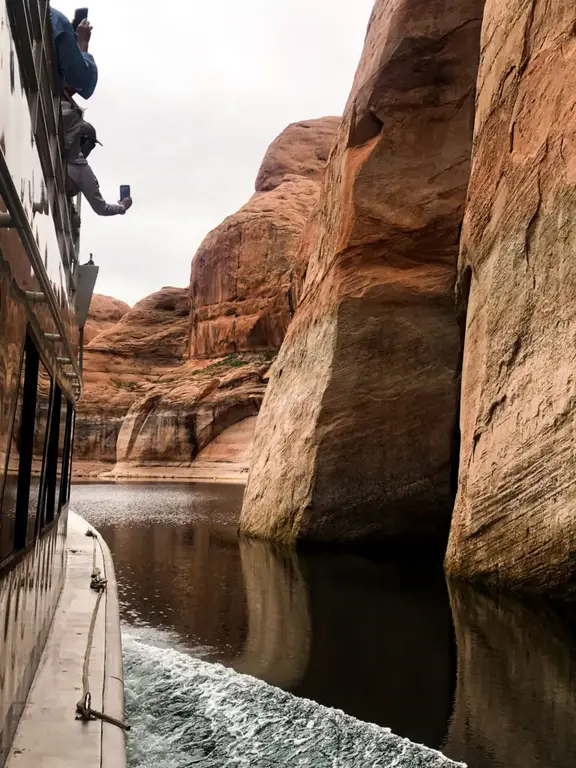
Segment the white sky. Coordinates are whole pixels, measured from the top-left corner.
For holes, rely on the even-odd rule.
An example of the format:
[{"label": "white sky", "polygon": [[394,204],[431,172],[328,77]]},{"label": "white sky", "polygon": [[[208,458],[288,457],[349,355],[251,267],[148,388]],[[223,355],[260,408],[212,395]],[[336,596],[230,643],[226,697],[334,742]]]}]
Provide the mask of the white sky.
[{"label": "white sky", "polygon": [[[104,146],[95,148],[90,160],[107,202],[117,202],[119,184],[131,184],[134,206],[124,217],[98,218],[87,205],[83,205],[82,260],[92,251],[101,268],[96,290],[132,303],[166,285],[187,286],[192,258],[203,237],[251,196],[259,164],[270,141],[291,122],[341,113],[348,96],[374,0],[176,0],[152,3],[139,0],[89,0],[89,17],[94,27],[91,49],[98,63],[100,78],[96,92],[87,104],[86,119],[93,123]],[[53,5],[71,17],[84,0],[53,0]]]}]

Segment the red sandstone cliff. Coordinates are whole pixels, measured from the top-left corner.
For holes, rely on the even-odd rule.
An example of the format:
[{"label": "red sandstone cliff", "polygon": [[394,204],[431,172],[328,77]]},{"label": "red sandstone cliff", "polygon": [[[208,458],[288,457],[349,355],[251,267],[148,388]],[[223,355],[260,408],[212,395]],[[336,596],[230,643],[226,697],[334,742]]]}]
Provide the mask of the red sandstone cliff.
[{"label": "red sandstone cliff", "polygon": [[[168,288],[145,298],[91,341],[85,352],[86,390],[79,414],[77,430],[77,473],[94,473],[103,471],[93,461],[114,463],[116,476],[206,476],[213,473],[245,480],[254,424],[264,393],[266,372],[290,322],[290,303],[297,301],[300,270],[294,262],[301,233],[316,202],[326,162],[340,119],[327,118],[290,125],[271,145],[260,168],[254,197],[208,236],[193,260],[191,289],[192,311],[187,290]],[[98,301],[91,310],[92,324],[101,312]]]},{"label": "red sandstone cliff", "polygon": [[95,294],[92,298],[89,315],[84,331],[84,343],[87,344],[98,335],[102,332],[110,329],[130,310],[130,306],[126,303],[120,300],[107,296]]},{"label": "red sandstone cliff", "polygon": [[[87,348],[90,353],[98,352],[108,355],[117,355],[133,357],[141,360],[179,362],[186,354],[190,304],[186,289],[165,287],[159,291],[143,299],[121,317],[117,323],[109,327],[90,343]],[[93,310],[91,306],[89,317],[90,322]]]},{"label": "red sandstone cliff", "polygon": [[461,248],[459,296],[467,315],[462,384],[460,481],[446,564],[450,573],[495,584],[565,595],[573,594],[576,544],[574,462],[575,458],[576,354],[574,343],[576,295],[576,8],[572,2],[541,3],[487,0],[478,91],[473,169]]},{"label": "red sandstone cliff", "polygon": [[[364,51],[342,123],[336,117],[292,125],[273,142],[261,166],[252,200],[207,236],[192,264],[189,313],[187,291],[167,288],[129,309],[107,297],[97,297],[87,333],[95,336],[86,352],[87,392],[78,417],[79,456],[116,461],[116,474],[193,477],[230,458],[237,474],[247,468],[254,420],[264,393],[268,364],[287,332],[258,421],[241,525],[247,533],[282,540],[428,539],[446,536],[452,499],[461,336],[465,337],[461,398],[459,485],[446,562],[449,574],[567,597],[574,595],[573,447],[574,365],[575,213],[576,10],[573,3],[487,0],[480,44],[484,0],[376,0]],[[455,717],[454,740],[466,738]],[[481,56],[475,113],[474,101],[479,51]],[[472,125],[476,119],[471,179]],[[457,275],[457,308],[451,293]]]},{"label": "red sandstone cliff", "polygon": [[[84,355],[85,390],[76,419],[75,470],[77,476],[102,471],[101,462],[112,464],[116,461],[116,442],[123,420],[133,403],[168,370],[180,365],[187,342],[189,315],[189,302],[187,289],[165,288],[141,301],[93,339],[86,347]],[[91,306],[88,325],[101,322],[102,302],[98,300]]]},{"label": "red sandstone cliff", "polygon": [[247,355],[242,358],[234,356],[217,361],[200,368],[198,362],[193,361],[180,368],[165,373],[154,387],[134,403],[123,421],[117,442],[117,463],[113,471],[116,477],[163,477],[235,479],[244,482],[247,470],[255,417],[259,410],[265,390],[264,376],[270,365],[258,355]]},{"label": "red sandstone cliff", "polygon": [[378,0],[372,15],[362,59],[326,173],[319,209],[304,235],[310,257],[303,297],[273,370],[256,431],[253,460],[241,519],[241,531],[284,541],[447,537],[452,501],[450,478],[452,438],[456,414],[459,337],[453,299],[459,237],[470,167],[475,84],[483,0],[401,0],[393,4]]},{"label": "red sandstone cliff", "polygon": [[317,201],[325,166],[339,123],[339,118],[330,118],[292,124],[273,142],[265,156],[256,181],[256,192],[246,205],[210,233],[201,245],[192,263],[190,292],[192,304],[190,350],[191,357],[214,357],[236,352],[278,350],[291,319],[291,301],[294,306],[299,293],[301,264],[296,259],[300,236]]}]

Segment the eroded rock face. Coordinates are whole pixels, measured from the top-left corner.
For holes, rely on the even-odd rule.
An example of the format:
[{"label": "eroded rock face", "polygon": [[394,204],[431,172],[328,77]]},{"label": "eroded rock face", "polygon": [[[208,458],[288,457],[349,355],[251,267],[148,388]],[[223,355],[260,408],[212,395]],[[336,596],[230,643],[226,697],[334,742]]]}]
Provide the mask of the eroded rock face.
[{"label": "eroded rock face", "polygon": [[[269,148],[258,177],[256,193],[245,206],[206,237],[192,266],[192,312],[189,290],[166,288],[144,299],[92,338],[85,351],[86,387],[77,422],[76,475],[100,474],[102,461],[115,464],[115,474],[192,477],[193,472],[227,471],[245,481],[254,421],[266,386],[262,378],[283,338],[298,299],[304,262],[294,266],[300,235],[318,198],[320,182],[340,118],[327,118],[290,125]],[[90,320],[94,324],[102,313],[96,301]],[[209,448],[210,442],[229,427],[234,427]],[[231,374],[219,385],[221,371]],[[203,368],[212,371],[206,380],[201,372]],[[192,471],[190,465],[197,458],[197,468]]]},{"label": "eroded rock face", "polygon": [[463,234],[459,277],[461,302],[468,303],[462,389],[460,481],[446,564],[450,574],[565,596],[573,594],[576,568],[575,481],[576,348],[573,342],[576,329],[576,68],[575,5],[563,0],[553,4],[487,1],[480,72],[473,171]]},{"label": "eroded rock face", "polygon": [[98,335],[104,331],[108,330],[118,323],[125,314],[130,311],[130,307],[127,303],[115,298],[98,294],[94,294],[91,301],[89,315],[84,330],[84,343],[87,344]]},{"label": "eroded rock face", "polygon": [[[237,429],[236,438],[243,448],[250,444],[254,425],[252,420],[258,413],[265,389],[264,376],[269,366],[261,357],[253,356],[242,359],[237,357],[225,359],[201,368],[193,362],[164,375],[159,382],[133,404],[123,421],[117,443],[117,461],[114,476],[152,476],[193,477],[197,474],[196,470],[204,472],[203,477],[220,474],[219,469],[235,476],[223,478],[244,481],[243,470],[247,468],[244,452],[230,445],[223,438],[219,447],[213,441],[231,428],[242,424],[245,429]],[[196,458],[200,459],[199,466],[191,467]]]},{"label": "eroded rock face", "polygon": [[340,122],[340,117],[327,117],[314,120],[298,122],[290,125],[275,139],[268,149],[258,173],[255,185],[256,192],[270,191],[280,186],[286,176],[299,176],[321,183],[323,179],[326,165]]},{"label": "eroded rock face", "polygon": [[208,235],[193,258],[190,289],[192,305],[190,347],[191,357],[216,357],[238,352],[277,350],[281,344],[290,321],[299,290],[300,271],[295,260],[300,236],[317,201],[325,164],[339,124],[339,118],[324,118],[290,126],[272,144],[263,162],[256,185],[257,191],[247,204]]},{"label": "eroded rock face", "polygon": [[[116,443],[124,418],[135,401],[139,399],[167,373],[182,364],[187,345],[189,317],[189,300],[187,289],[165,288],[139,302],[115,324],[102,331],[87,345],[84,355],[84,374],[85,392],[77,412],[74,471],[77,477],[102,473],[105,468],[102,463],[114,465],[116,459]],[[93,317],[94,304],[88,321]],[[95,309],[99,311],[100,301]]]},{"label": "eroded rock face", "polygon": [[303,297],[273,370],[256,431],[253,461],[241,519],[242,531],[288,542],[299,540],[337,540],[446,537],[451,512],[450,461],[456,411],[459,335],[453,302],[459,234],[469,176],[475,88],[483,0],[404,0],[394,3],[378,0],[372,14],[366,45],[326,174],[318,214],[305,235],[313,242]]},{"label": "eroded rock face", "polygon": [[186,352],[189,321],[190,304],[187,290],[183,288],[166,287],[138,302],[131,310],[123,315],[119,322],[93,340],[88,346],[88,351],[127,356],[134,356],[145,359],[176,362],[182,360]]}]

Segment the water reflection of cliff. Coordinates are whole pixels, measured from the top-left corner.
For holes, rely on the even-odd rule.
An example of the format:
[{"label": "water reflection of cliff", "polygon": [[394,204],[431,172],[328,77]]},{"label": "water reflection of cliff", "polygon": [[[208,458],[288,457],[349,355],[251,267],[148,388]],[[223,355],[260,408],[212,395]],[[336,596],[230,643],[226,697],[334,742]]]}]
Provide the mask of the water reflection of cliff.
[{"label": "water reflection of cliff", "polygon": [[389,726],[397,733],[436,747],[444,741],[452,707],[454,687],[454,666],[450,610],[441,569],[425,563],[388,560],[350,553],[323,551],[305,551],[300,553],[251,539],[240,539],[240,549],[246,599],[248,634],[242,656],[231,663],[236,670],[254,675],[299,695],[339,708],[362,719]]},{"label": "water reflection of cliff", "polygon": [[437,748],[444,741],[453,701],[455,666],[450,609],[442,570],[439,565],[401,557],[397,559],[344,552],[304,551],[299,557],[309,590],[312,641],[306,674],[294,693],[326,702],[361,719],[390,727],[395,733]]},{"label": "water reflection of cliff", "polygon": [[340,708],[356,717],[391,727],[400,734],[435,747],[444,741],[451,710],[455,677],[450,610],[441,566],[402,560],[393,561],[342,551],[290,551],[264,542],[236,537],[236,524],[242,489],[127,485],[115,487],[75,486],[72,505],[100,529],[112,548],[121,592],[123,620],[132,626],[147,625],[175,633],[178,645],[211,661],[220,662],[325,705]]},{"label": "water reflection of cliff", "polygon": [[240,539],[240,549],[248,618],[248,636],[241,656],[232,663],[237,671],[258,677],[271,684],[290,690],[296,687],[305,675],[310,655],[310,619],[307,587],[299,565],[298,556],[293,550],[283,549],[265,542],[249,539]]},{"label": "water reflection of cliff", "polygon": [[100,529],[112,550],[116,565],[124,621],[136,624],[142,623],[169,629],[177,633],[183,643],[192,647],[205,647],[209,658],[225,661],[240,655],[244,647],[247,634],[245,601],[242,580],[242,571],[235,530],[230,527],[186,524],[130,526],[102,524]]},{"label": "water reflection of cliff", "polygon": [[456,703],[446,751],[451,757],[465,760],[475,768],[565,768],[576,765],[576,737],[574,723],[576,708],[576,629],[574,617],[563,615],[546,603],[531,604],[503,594],[493,596],[478,592],[467,586],[450,585],[450,593],[458,645],[458,669]]}]

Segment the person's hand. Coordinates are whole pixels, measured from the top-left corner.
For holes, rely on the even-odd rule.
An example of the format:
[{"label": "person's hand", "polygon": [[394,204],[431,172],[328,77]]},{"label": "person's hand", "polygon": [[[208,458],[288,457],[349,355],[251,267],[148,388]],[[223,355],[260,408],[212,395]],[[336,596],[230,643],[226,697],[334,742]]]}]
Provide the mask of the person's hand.
[{"label": "person's hand", "polygon": [[76,31],[78,42],[79,47],[82,52],[87,52],[89,45],[93,28],[88,21],[88,19],[83,19],[81,23],[78,26]]},{"label": "person's hand", "polygon": [[120,201],[119,203],[126,211],[132,206],[133,202],[131,197],[127,197]]}]

